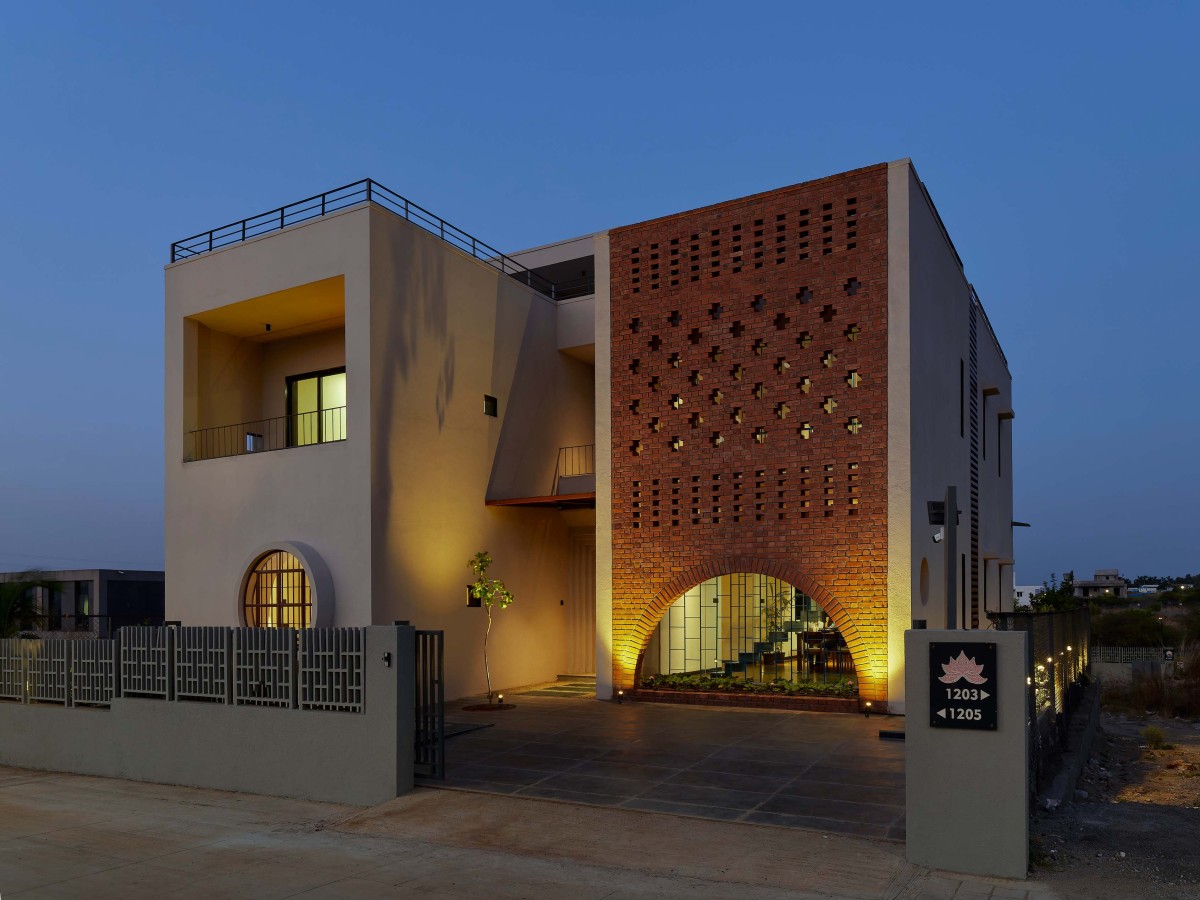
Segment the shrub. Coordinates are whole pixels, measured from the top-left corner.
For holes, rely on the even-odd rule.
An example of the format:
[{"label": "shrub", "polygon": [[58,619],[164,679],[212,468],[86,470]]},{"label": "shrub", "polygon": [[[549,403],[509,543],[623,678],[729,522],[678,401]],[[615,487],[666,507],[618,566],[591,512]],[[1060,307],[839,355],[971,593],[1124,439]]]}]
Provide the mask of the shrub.
[{"label": "shrub", "polygon": [[1092,622],[1093,642],[1103,646],[1162,646],[1164,639],[1164,631],[1163,624],[1154,613],[1148,610],[1129,609],[1102,614],[1095,617]]},{"label": "shrub", "polygon": [[642,678],[640,685],[645,688],[659,690],[731,693],[774,694],[800,696],[857,697],[857,685],[852,679],[840,678],[826,682],[808,681],[794,681],[779,679],[763,682],[746,681],[728,676],[715,676],[704,674],[657,674]]},{"label": "shrub", "polygon": [[1158,750],[1165,749],[1166,744],[1165,739],[1165,735],[1161,728],[1151,725],[1143,729],[1140,733],[1142,738],[1146,743],[1149,749],[1154,750]]}]

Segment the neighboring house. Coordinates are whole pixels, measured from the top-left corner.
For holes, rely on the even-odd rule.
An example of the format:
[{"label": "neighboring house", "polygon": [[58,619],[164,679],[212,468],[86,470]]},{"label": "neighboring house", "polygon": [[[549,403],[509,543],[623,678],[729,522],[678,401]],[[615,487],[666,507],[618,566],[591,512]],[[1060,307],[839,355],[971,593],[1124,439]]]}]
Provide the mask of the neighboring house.
[{"label": "neighboring house", "polygon": [[[65,633],[93,637],[110,637],[123,625],[161,625],[164,620],[164,573],[160,571],[94,569],[81,570],[40,571],[35,574],[41,585],[28,588],[36,597],[40,620],[30,623],[27,630],[38,634],[59,636]],[[31,577],[29,572],[0,573],[0,582],[21,582]]]},{"label": "neighboring house", "polygon": [[1003,352],[928,194],[908,160],[900,160],[505,256],[374,182],[364,182],[176,243],[166,273],[166,540],[168,616],[192,625],[356,625],[404,620],[445,632],[449,696],[482,691],[483,615],[464,601],[471,555],[487,549],[518,602],[498,616],[489,643],[494,683],[510,686],[595,671],[600,698],[657,670],[742,673],[770,664],[782,678],[856,676],[862,698],[903,711],[903,634],[914,619],[942,626],[945,543],[935,544],[925,504],[958,487],[959,624],[985,628],[987,612],[1012,608],[1011,379]]},{"label": "neighboring house", "polygon": [[1027,605],[1031,603],[1034,598],[1045,590],[1044,585],[1022,585],[1013,587],[1014,604],[1021,605]]},{"label": "neighboring house", "polygon": [[1092,597],[1104,595],[1119,597],[1127,597],[1130,593],[1126,582],[1119,574],[1118,569],[1104,569],[1095,571],[1093,580],[1075,580],[1074,585],[1074,596],[1085,599]]},{"label": "neighboring house", "polygon": [[1146,585],[1135,587],[1129,587],[1127,591],[1129,596],[1144,596],[1160,592],[1161,588],[1159,585]]}]

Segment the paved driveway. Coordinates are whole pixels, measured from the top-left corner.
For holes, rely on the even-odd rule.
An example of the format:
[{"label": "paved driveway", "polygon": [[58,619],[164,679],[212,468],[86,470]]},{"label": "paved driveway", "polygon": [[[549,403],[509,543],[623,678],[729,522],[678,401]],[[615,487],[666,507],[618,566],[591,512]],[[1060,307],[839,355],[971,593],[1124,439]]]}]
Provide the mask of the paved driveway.
[{"label": "paved driveway", "polygon": [[508,696],[518,708],[498,713],[474,713],[448,706],[447,719],[454,723],[487,723],[489,727],[455,736],[447,741],[448,775],[446,787],[707,818],[810,829],[900,840],[904,838],[904,742],[879,739],[879,729],[901,730],[903,719],[836,714],[691,707],[630,701],[620,705],[578,697],[547,695],[544,690]]}]

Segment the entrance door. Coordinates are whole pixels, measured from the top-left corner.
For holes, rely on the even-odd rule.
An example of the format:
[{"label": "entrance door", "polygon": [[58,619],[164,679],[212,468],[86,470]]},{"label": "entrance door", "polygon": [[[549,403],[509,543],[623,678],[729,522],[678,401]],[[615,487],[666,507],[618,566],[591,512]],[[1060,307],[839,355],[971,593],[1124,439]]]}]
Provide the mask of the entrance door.
[{"label": "entrance door", "polygon": [[566,644],[567,674],[595,674],[596,604],[595,589],[596,567],[595,528],[571,528],[568,561],[568,589],[566,603]]}]

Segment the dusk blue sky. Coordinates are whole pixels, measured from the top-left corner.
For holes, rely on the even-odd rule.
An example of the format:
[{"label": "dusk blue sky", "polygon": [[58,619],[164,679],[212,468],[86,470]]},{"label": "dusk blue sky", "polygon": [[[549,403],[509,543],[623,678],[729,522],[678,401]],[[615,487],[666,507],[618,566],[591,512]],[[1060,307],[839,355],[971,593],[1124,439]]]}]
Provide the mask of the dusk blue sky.
[{"label": "dusk blue sky", "polygon": [[1005,348],[1014,378],[1015,515],[1034,527],[1017,531],[1017,582],[1039,582],[1053,572],[1117,566],[1126,574],[1200,572],[1199,356],[1200,184],[1198,4],[657,4],[61,3],[7,3],[0,31],[0,340],[0,568],[162,567],[163,271],[171,241],[364,177],[373,177],[503,250],[513,250],[907,156],[928,186]]}]

